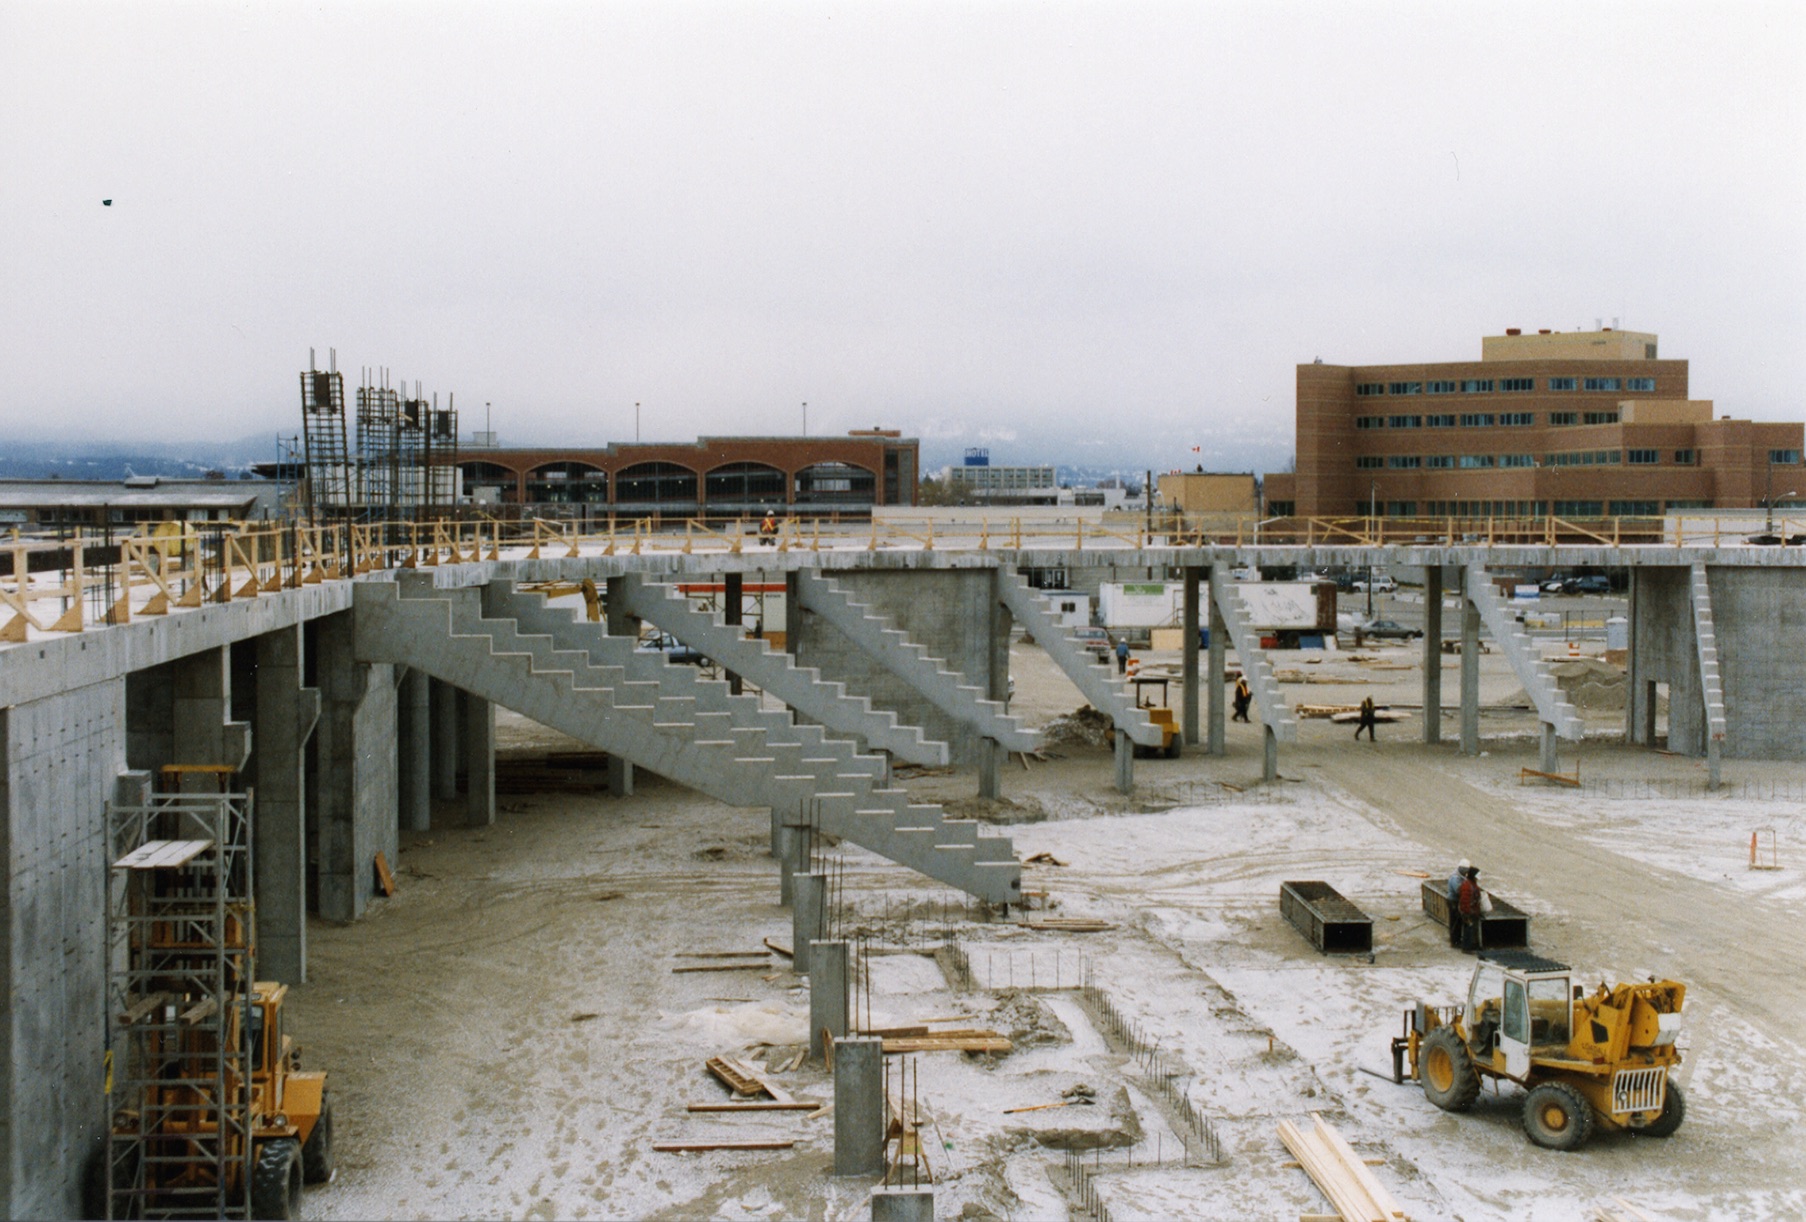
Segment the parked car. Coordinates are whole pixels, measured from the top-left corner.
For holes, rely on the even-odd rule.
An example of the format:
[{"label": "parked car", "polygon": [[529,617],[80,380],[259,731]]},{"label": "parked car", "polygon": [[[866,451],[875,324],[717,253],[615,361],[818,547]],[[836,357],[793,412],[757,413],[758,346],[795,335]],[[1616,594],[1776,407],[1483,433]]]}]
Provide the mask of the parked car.
[{"label": "parked car", "polygon": [[1359,632],[1370,638],[1385,639],[1412,640],[1424,636],[1423,630],[1409,627],[1388,619],[1376,619],[1359,628]]},{"label": "parked car", "polygon": [[1558,578],[1551,578],[1541,583],[1541,592],[1549,594],[1558,594],[1564,592],[1567,587],[1568,579]]},{"label": "parked car", "polygon": [[1112,649],[1108,633],[1102,627],[1081,627],[1073,630],[1072,634],[1082,647],[1100,655],[1109,655]]},{"label": "parked car", "polygon": [[1601,575],[1589,575],[1574,578],[1569,581],[1565,588],[1567,593],[1582,594],[1609,594],[1612,586],[1608,577]]},{"label": "parked car", "polygon": [[1370,579],[1365,577],[1357,578],[1351,583],[1352,592],[1365,593],[1370,589],[1376,593],[1388,593],[1396,591],[1398,587],[1396,579],[1389,575],[1382,574],[1374,576]]},{"label": "parked car", "polygon": [[709,660],[705,655],[680,641],[667,632],[656,632],[641,638],[636,648],[637,652],[664,654],[669,662],[676,664],[703,666],[709,665]]}]

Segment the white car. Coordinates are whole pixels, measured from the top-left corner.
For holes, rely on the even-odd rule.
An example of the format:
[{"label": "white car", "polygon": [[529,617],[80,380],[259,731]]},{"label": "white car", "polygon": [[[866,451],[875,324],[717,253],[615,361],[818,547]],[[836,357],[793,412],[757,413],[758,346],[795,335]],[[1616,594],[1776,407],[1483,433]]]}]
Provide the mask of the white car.
[{"label": "white car", "polygon": [[1389,575],[1378,575],[1373,577],[1370,582],[1367,578],[1357,578],[1352,584],[1352,591],[1359,593],[1368,592],[1369,588],[1375,593],[1388,593],[1396,591],[1398,587],[1397,581]]}]

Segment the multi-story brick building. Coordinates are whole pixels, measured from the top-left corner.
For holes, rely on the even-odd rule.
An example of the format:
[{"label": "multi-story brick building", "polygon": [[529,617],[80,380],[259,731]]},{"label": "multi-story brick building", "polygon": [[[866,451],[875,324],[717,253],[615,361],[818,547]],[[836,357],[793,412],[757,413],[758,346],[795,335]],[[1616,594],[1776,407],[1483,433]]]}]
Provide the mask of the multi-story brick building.
[{"label": "multi-story brick building", "polygon": [[767,510],[868,515],[874,505],[913,505],[918,477],[919,442],[892,429],[856,430],[843,437],[703,437],[692,443],[617,443],[602,447],[463,448],[458,456],[465,494],[480,501],[526,507],[592,520],[612,515],[723,516],[760,514]]},{"label": "multi-story brick building", "polygon": [[1589,332],[1508,332],[1484,338],[1479,362],[1345,366],[1316,363],[1297,367],[1295,472],[1265,476],[1266,511],[1272,516],[1509,517],[1651,516],[1688,509],[1749,507],[1806,493],[1801,423],[1766,423],[1715,414],[1713,401],[1690,399],[1688,361],[1659,358],[1656,335],[1605,329]]}]

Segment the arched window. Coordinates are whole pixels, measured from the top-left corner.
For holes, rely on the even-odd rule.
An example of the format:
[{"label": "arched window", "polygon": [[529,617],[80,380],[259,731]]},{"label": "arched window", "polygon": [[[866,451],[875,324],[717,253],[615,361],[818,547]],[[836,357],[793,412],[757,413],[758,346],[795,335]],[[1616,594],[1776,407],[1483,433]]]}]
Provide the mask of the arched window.
[{"label": "arched window", "polygon": [[629,509],[672,511],[697,508],[698,479],[694,471],[676,464],[664,462],[646,462],[632,465],[617,472],[615,478],[615,498],[618,508]]},{"label": "arched window", "polygon": [[826,462],[805,467],[797,473],[795,481],[795,502],[799,505],[871,505],[875,498],[875,477],[873,471],[841,462]]},{"label": "arched window", "polygon": [[785,474],[780,470],[764,464],[752,462],[737,462],[723,465],[708,472],[705,481],[706,506],[715,512],[757,512],[769,507],[782,507],[785,503]]},{"label": "arched window", "polygon": [[459,464],[463,485],[463,494],[478,502],[513,502],[518,486],[518,477],[516,472],[500,465],[484,461],[468,461]]},{"label": "arched window", "polygon": [[589,464],[575,461],[561,461],[542,465],[529,471],[526,478],[526,501],[531,504],[555,503],[562,504],[603,504],[608,500],[608,476],[605,471]]}]

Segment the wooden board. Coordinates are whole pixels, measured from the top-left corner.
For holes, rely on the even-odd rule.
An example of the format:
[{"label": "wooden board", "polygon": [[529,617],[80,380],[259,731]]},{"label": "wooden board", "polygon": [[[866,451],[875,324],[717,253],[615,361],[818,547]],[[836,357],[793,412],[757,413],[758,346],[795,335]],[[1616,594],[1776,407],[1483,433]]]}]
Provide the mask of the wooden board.
[{"label": "wooden board", "polygon": [[882,1040],[882,1052],[886,1054],[943,1051],[1005,1053],[1012,1051],[1013,1046],[1008,1038],[995,1034],[987,1036],[960,1036],[942,1035],[888,1039]]},{"label": "wooden board", "polygon": [[142,870],[178,868],[187,864],[213,845],[213,840],[150,840],[114,862],[114,868]]},{"label": "wooden board", "polygon": [[795,1140],[752,1140],[748,1141],[688,1141],[656,1142],[652,1144],[652,1151],[661,1152],[760,1151],[788,1150],[795,1146]]},{"label": "wooden board", "polygon": [[756,970],[763,971],[772,965],[768,961],[738,963],[687,965],[672,968],[673,974],[746,970]]},{"label": "wooden board", "polygon": [[818,1100],[802,1100],[772,1101],[736,1101],[689,1103],[686,1111],[693,1113],[757,1112],[788,1111],[815,1111],[821,1108],[822,1102]]},{"label": "wooden board", "polygon": [[1282,1120],[1277,1127],[1280,1138],[1345,1222],[1401,1222],[1407,1217],[1402,1209],[1339,1133],[1316,1113],[1312,1113],[1314,1127],[1310,1133],[1303,1132],[1291,1120]]},{"label": "wooden board", "polygon": [[385,896],[393,896],[397,890],[395,878],[382,851],[375,853],[374,862],[378,890]]}]

